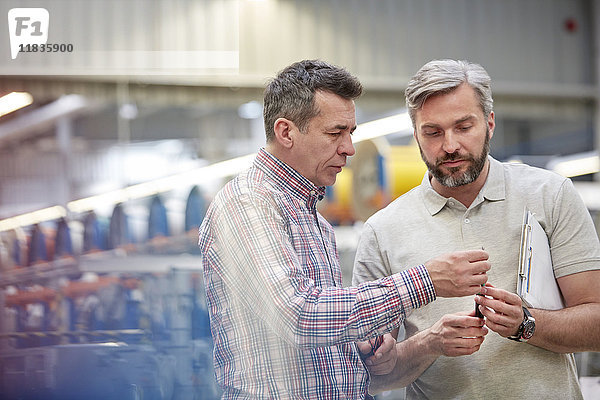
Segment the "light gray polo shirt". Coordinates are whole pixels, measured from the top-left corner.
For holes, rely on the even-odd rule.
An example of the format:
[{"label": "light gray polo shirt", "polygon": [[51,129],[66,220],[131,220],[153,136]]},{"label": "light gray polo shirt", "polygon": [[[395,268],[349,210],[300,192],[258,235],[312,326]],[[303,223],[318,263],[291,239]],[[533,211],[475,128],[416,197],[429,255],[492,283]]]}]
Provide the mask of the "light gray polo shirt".
[{"label": "light gray polo shirt", "polygon": [[[442,197],[432,188],[427,173],[419,186],[397,199],[366,222],[357,251],[353,276],[353,284],[377,279],[421,263],[447,252],[484,248],[490,255],[491,269],[488,274],[490,283],[497,287],[516,293],[520,237],[525,205],[533,212],[548,236],[556,278],[587,270],[600,269],[600,244],[590,215],[570,180],[551,172],[521,164],[504,164],[490,157],[490,168],[487,180],[477,197],[468,209],[455,199]],[[581,398],[573,356],[555,353],[526,344],[508,340],[490,331],[479,351],[472,355],[460,357],[439,357],[407,390],[407,399],[487,398],[502,399]],[[413,312],[404,323],[408,336],[431,326],[445,314],[474,310],[473,295],[460,298],[441,298]]]}]

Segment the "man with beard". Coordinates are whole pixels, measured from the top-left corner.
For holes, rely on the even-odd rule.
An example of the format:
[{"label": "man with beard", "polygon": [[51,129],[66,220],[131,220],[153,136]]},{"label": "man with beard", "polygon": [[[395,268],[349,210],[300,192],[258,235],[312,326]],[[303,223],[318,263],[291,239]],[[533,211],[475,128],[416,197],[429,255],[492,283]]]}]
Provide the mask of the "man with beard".
[{"label": "man with beard", "polygon": [[[489,282],[474,299],[490,333],[486,336],[478,328],[472,297],[443,299],[414,311],[403,323],[405,339],[396,344],[396,362],[391,374],[373,377],[370,391],[375,392],[408,386],[407,399],[470,398],[582,398],[572,352],[600,351],[600,244],[590,216],[570,180],[548,171],[523,165],[501,163],[489,156],[489,142],[494,133],[495,123],[489,75],[481,66],[464,61],[436,60],[424,65],[410,81],[405,93],[415,137],[428,170],[421,184],[367,220],[357,251],[353,282],[357,284],[399,272],[398,266],[414,264],[416,260],[442,252],[486,248],[493,268],[488,272]],[[533,212],[548,236],[555,276],[567,306],[561,310],[525,309],[516,291],[519,246],[525,206]],[[368,359],[370,371],[377,373],[389,366]],[[368,347],[360,344],[361,351],[368,352]]]}]

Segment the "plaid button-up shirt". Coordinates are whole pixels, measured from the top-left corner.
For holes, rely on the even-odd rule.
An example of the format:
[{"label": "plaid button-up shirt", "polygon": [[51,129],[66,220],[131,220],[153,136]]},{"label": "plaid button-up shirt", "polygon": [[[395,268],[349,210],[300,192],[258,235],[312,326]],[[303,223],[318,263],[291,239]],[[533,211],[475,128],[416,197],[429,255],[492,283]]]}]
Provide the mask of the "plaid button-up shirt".
[{"label": "plaid button-up shirt", "polygon": [[223,389],[225,399],[271,398],[276,399],[363,399],[367,393],[368,375],[354,342],[378,336],[398,326],[410,310],[432,301],[435,297],[432,281],[423,266],[355,287],[343,288],[333,228],[316,210],[316,203],[323,197],[324,188],[317,187],[293,169],[261,148],[251,168],[228,183],[215,197],[200,228],[200,245],[214,345],[214,364],[217,381]]}]

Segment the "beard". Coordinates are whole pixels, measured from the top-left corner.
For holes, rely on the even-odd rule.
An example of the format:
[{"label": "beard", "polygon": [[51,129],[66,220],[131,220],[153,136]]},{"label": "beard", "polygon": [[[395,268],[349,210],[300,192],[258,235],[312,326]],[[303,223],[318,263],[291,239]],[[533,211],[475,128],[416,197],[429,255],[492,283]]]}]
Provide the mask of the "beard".
[{"label": "beard", "polygon": [[[480,156],[476,157],[470,154],[464,155],[457,153],[446,154],[446,156],[438,159],[433,163],[429,162],[425,157],[419,145],[422,160],[426,165],[429,171],[440,184],[447,187],[456,187],[466,185],[475,181],[479,176],[485,164],[489,151],[490,132],[487,128],[485,140]],[[466,171],[460,174],[460,167],[455,167],[447,168],[447,173],[440,167],[443,162],[456,160],[459,159],[471,162]]]}]

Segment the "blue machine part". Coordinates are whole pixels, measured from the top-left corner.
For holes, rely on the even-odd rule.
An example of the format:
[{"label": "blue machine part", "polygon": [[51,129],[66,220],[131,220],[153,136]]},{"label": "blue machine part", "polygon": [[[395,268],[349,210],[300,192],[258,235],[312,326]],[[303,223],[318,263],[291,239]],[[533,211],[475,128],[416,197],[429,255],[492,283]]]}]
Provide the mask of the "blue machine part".
[{"label": "blue machine part", "polygon": [[109,226],[108,245],[108,249],[113,249],[128,244],[132,243],[127,216],[124,211],[122,203],[115,205],[110,221]]},{"label": "blue machine part", "polygon": [[46,248],[45,236],[40,226],[37,223],[33,228],[31,232],[30,244],[28,250],[28,265],[31,265],[37,262],[42,261],[48,261],[47,249]]},{"label": "blue machine part", "polygon": [[161,200],[160,196],[157,195],[152,198],[150,208],[148,226],[148,238],[151,239],[157,236],[169,236],[169,229],[168,225],[166,208]]},{"label": "blue machine part", "polygon": [[98,220],[94,212],[90,211],[84,218],[83,222],[84,226],[83,249],[85,253],[95,250],[107,250],[107,244],[106,231]]},{"label": "blue machine part", "polygon": [[386,179],[387,179],[385,171],[385,160],[381,154],[377,154],[377,174],[378,186],[381,188],[385,188],[387,183]]},{"label": "blue machine part", "polygon": [[14,240],[12,243],[12,255],[13,259],[11,260],[13,261],[15,265],[23,265],[25,260],[23,260],[21,249],[22,244],[20,239],[19,238],[15,236]]},{"label": "blue machine part", "polygon": [[195,230],[197,231],[206,213],[206,202],[202,196],[198,187],[194,186],[190,192],[187,199],[185,215],[185,231]]},{"label": "blue machine part", "polygon": [[57,225],[55,241],[55,257],[59,257],[67,255],[73,255],[73,250],[70,232],[70,229],[65,219],[62,218],[58,221]]}]

